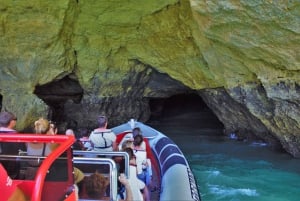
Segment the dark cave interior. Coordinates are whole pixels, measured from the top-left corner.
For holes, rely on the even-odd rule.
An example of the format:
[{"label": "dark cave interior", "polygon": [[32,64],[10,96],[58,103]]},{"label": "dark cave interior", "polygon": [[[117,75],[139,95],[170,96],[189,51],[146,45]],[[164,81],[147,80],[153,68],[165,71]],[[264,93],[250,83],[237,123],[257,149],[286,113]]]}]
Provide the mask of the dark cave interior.
[{"label": "dark cave interior", "polygon": [[44,85],[36,86],[34,93],[35,94],[47,104],[50,108],[49,115],[48,113],[48,118],[56,122],[63,122],[64,120],[64,116],[61,111],[64,111],[64,103],[69,100],[71,100],[75,103],[79,103],[81,101],[83,94],[83,90],[77,80],[72,78],[72,74],[61,79]]},{"label": "dark cave interior", "polygon": [[168,98],[158,99],[150,99],[150,103],[151,115],[149,122],[154,122],[159,121],[165,124],[182,126],[183,125],[196,127],[203,128],[210,128],[223,129],[223,125],[216,116],[213,112],[206,104],[198,94],[194,93],[184,93],[180,94],[174,95]]},{"label": "dark cave interior", "polygon": [[[223,128],[223,125],[198,94],[196,93],[187,92],[174,95],[168,98],[149,98],[149,105],[151,112],[151,118],[146,122],[152,122],[159,121],[167,124],[173,122],[181,125],[183,124],[193,126],[200,126],[203,128]],[[58,123],[66,121],[63,113],[64,109],[64,103],[69,100],[71,100],[75,103],[79,103],[81,101],[83,94],[83,90],[78,81],[71,76],[65,76],[64,78],[41,86],[36,86],[34,93],[50,107],[50,111],[48,115],[48,118]],[[180,122],[176,122],[176,117],[180,117]],[[2,96],[0,96],[1,101]]]},{"label": "dark cave interior", "polygon": [[[202,99],[197,93],[182,93],[180,94],[174,95],[168,98],[149,98],[149,105],[151,112],[150,118],[146,123],[151,123],[160,122],[166,124],[176,124],[201,127],[202,128],[210,128],[223,129],[223,125]],[[36,87],[34,93],[46,103],[50,107],[50,111],[48,115],[48,118],[58,123],[65,121],[64,116],[62,113],[64,104],[67,100],[71,100],[77,103],[81,101],[83,94],[83,90],[80,85],[76,80],[67,76],[60,80]],[[3,110],[3,95],[0,93],[0,110]],[[181,119],[178,121],[178,116]]]}]

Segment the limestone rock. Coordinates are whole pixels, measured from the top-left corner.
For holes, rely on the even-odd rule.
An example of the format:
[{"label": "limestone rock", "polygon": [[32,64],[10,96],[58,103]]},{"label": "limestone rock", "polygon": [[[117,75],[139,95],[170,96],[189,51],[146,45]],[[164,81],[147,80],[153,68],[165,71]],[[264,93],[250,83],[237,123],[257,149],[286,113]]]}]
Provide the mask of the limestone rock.
[{"label": "limestone rock", "polygon": [[245,138],[256,137],[263,139],[276,147],[281,146],[294,156],[300,157],[299,115],[300,45],[300,3],[296,0],[286,1],[267,1],[245,0],[238,1],[200,0],[143,0],[138,2],[133,0],[126,1],[120,0],[109,1],[99,0],[60,0],[44,1],[40,0],[22,1],[1,0],[0,9],[0,97],[2,110],[9,110],[16,113],[19,119],[17,130],[29,130],[37,117],[45,116],[80,127],[84,126],[93,127],[96,114],[105,113],[111,118],[111,124],[118,124],[130,118],[136,118],[144,122],[150,117],[149,98],[166,98],[175,94],[196,91],[224,124],[227,132],[238,129]]}]

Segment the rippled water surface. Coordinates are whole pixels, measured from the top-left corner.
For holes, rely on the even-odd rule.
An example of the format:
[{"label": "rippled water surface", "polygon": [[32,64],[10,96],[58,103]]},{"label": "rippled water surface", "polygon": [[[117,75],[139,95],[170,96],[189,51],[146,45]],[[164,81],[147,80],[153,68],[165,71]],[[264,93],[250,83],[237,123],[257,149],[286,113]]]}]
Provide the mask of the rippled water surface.
[{"label": "rippled water surface", "polygon": [[[200,193],[203,201],[300,201],[300,159],[294,159],[289,155],[284,153],[276,152],[269,150],[265,144],[235,141],[226,137],[222,136],[222,129],[213,128],[212,122],[201,122],[203,118],[195,118],[195,115],[189,114],[177,116],[157,122],[153,123],[153,126],[167,135],[176,143],[177,143],[186,156],[195,175],[199,188]],[[204,127],[209,124],[208,128]]]}]

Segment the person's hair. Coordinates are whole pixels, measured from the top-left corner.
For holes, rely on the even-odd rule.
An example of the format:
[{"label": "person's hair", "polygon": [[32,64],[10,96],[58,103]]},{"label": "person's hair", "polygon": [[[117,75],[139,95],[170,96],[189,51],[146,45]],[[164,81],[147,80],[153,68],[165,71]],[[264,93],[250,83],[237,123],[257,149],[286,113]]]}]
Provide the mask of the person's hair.
[{"label": "person's hair", "polygon": [[39,118],[38,120],[34,122],[34,127],[35,133],[40,134],[45,134],[49,131],[50,127],[50,124],[48,120],[43,118]]},{"label": "person's hair", "polygon": [[89,131],[87,128],[80,128],[78,129],[79,137],[89,137],[90,132]]},{"label": "person's hair", "polygon": [[17,120],[16,116],[13,113],[4,111],[5,112],[1,112],[0,115],[0,126],[3,127],[8,127],[11,121],[13,120]]},{"label": "person's hair", "polygon": [[97,172],[96,172],[85,178],[84,183],[84,187],[85,185],[86,192],[90,199],[91,198],[96,199],[100,199],[105,195],[106,189],[109,183],[108,179],[106,178],[101,174]]},{"label": "person's hair", "polygon": [[127,153],[128,153],[129,157],[129,161],[130,160],[134,157],[135,157],[134,153],[132,148],[128,147],[126,147],[123,151]]},{"label": "person's hair", "polygon": [[132,140],[127,140],[122,143],[122,148],[121,146],[122,150],[124,150],[124,149],[129,147],[129,148],[133,145],[134,145]]},{"label": "person's hair", "polygon": [[102,115],[97,117],[99,118],[97,119],[98,123],[98,124],[100,128],[105,127],[105,125],[107,122],[107,117]]},{"label": "person's hair", "polygon": [[[132,159],[135,158],[134,152],[132,148],[128,147],[124,148],[122,151],[126,152],[128,154],[129,158],[130,161]],[[124,173],[125,171],[125,160],[123,157],[121,164],[120,162],[119,171],[120,173]]]},{"label": "person's hair", "polygon": [[135,136],[134,137],[134,145],[136,146],[140,146],[142,144],[143,140],[143,136],[139,134]]},{"label": "person's hair", "polygon": [[132,131],[133,137],[135,137],[137,135],[142,135],[142,132],[140,128],[139,127],[135,127]]}]

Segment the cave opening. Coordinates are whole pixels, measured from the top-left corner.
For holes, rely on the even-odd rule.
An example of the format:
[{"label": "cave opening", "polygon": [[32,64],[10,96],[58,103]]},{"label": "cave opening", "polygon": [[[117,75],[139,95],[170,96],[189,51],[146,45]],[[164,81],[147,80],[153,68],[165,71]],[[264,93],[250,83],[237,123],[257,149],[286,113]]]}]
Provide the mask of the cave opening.
[{"label": "cave opening", "polygon": [[211,109],[210,109],[199,95],[195,93],[184,93],[180,94],[174,95],[168,98],[154,98],[150,99],[149,103],[151,112],[151,116],[149,122],[152,123],[159,122],[171,126],[182,125],[195,127],[200,128],[206,128],[222,130],[224,129],[224,125],[217,117]]},{"label": "cave opening", "polygon": [[75,103],[80,103],[81,100],[83,95],[83,90],[75,76],[76,75],[70,75],[66,76],[59,80],[56,80],[52,82],[42,85],[36,86],[34,93],[35,94],[46,103],[49,107],[49,114],[47,114],[47,118],[59,124],[65,121],[64,109],[64,105],[66,101],[70,100],[74,102]]},{"label": "cave opening", "polygon": [[[199,128],[210,128],[223,130],[224,126],[219,120],[213,112],[196,92],[184,92],[165,98],[149,98],[149,105],[151,113],[150,119],[146,122],[151,124],[154,122],[161,122],[166,125],[186,125]],[[69,75],[58,80],[42,85],[36,86],[34,93],[49,106],[49,113],[46,114],[48,119],[55,121],[58,125],[62,123],[69,127],[77,127],[77,125],[68,125],[73,122],[66,121],[67,117],[64,106],[67,101],[73,101],[73,103],[80,103],[82,99],[84,91],[83,90],[75,75]],[[0,107],[2,100],[2,96],[0,96]]]}]

